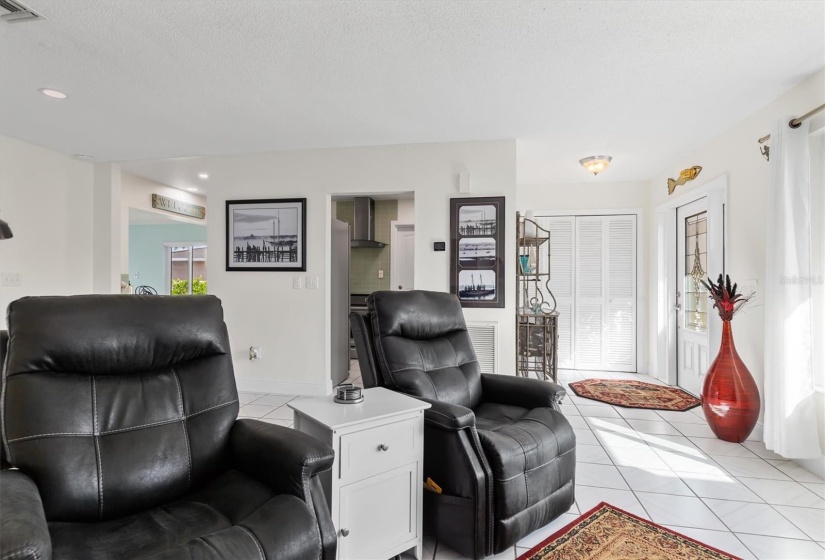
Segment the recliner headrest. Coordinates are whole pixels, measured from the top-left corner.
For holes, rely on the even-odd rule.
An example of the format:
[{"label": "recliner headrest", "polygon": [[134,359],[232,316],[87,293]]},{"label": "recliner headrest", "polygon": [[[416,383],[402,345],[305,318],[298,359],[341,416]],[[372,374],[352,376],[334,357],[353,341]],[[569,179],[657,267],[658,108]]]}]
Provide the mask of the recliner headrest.
[{"label": "recliner headrest", "polygon": [[375,292],[368,297],[367,302],[370,313],[376,314],[378,328],[377,336],[399,336],[414,340],[425,340],[444,336],[455,331],[466,331],[466,325],[458,298],[450,293],[415,290],[417,291],[383,291]]},{"label": "recliner headrest", "polygon": [[7,319],[12,340],[7,363],[7,376],[31,372],[53,371],[99,375],[128,374],[157,370],[202,357],[228,353],[226,329],[220,300],[213,296],[82,295],[66,297],[25,297],[9,304]]}]

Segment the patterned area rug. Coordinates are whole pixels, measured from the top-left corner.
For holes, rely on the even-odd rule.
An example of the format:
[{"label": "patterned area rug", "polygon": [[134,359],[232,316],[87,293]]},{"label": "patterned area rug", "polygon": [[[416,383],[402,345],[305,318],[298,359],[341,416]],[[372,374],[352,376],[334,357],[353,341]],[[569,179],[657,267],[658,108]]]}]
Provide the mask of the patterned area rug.
[{"label": "patterned area rug", "polygon": [[589,379],[582,381],[570,383],[570,387],[578,396],[622,407],[678,411],[685,411],[700,405],[702,401],[683,390],[675,387],[651,384],[638,381],[603,379]]},{"label": "patterned area rug", "polygon": [[737,557],[730,555],[602,502],[593,509],[518,558],[518,560],[665,560],[742,560]]}]

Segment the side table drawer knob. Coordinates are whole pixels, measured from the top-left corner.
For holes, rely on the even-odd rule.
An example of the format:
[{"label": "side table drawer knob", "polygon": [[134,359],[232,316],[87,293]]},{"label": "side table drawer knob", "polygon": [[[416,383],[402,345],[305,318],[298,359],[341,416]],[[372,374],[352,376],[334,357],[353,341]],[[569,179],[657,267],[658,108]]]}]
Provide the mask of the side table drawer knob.
[{"label": "side table drawer knob", "polygon": [[387,451],[389,449],[389,445],[387,444],[382,444],[378,447],[383,451]]},{"label": "side table drawer knob", "polygon": [[349,529],[346,528],[342,528],[344,529],[341,529],[341,536],[343,537],[347,537],[350,533]]}]

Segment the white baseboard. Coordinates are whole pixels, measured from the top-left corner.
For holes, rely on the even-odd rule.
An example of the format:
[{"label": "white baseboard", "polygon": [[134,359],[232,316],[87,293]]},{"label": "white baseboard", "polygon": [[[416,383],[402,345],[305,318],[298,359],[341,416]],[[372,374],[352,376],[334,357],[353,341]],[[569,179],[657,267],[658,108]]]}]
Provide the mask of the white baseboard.
[{"label": "white baseboard", "polygon": [[820,458],[804,459],[794,459],[793,462],[794,462],[803,468],[821,478],[825,479],[825,457],[818,457]]},{"label": "white baseboard", "polygon": [[316,396],[322,396],[332,394],[331,379],[324,383],[301,383],[254,379],[236,379],[237,389],[241,392],[264,393],[271,393],[287,395]]},{"label": "white baseboard", "polygon": [[[788,459],[803,468],[821,478],[825,479],[825,455],[824,457],[805,459]],[[752,434],[757,434],[759,441],[764,442],[764,428],[762,423],[758,422],[756,425]]]}]

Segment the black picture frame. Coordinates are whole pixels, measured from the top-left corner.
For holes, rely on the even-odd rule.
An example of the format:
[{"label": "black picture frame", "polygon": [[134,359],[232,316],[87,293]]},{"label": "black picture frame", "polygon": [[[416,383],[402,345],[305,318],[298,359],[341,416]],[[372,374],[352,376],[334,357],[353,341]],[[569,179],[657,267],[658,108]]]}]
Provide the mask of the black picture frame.
[{"label": "black picture frame", "polygon": [[306,198],[282,199],[226,200],[226,271],[251,271],[262,272],[285,271],[306,271]]},{"label": "black picture frame", "polygon": [[505,197],[475,197],[471,198],[450,198],[450,291],[458,297],[463,308],[504,308],[506,295],[505,277],[506,247],[504,241],[505,215]]}]

